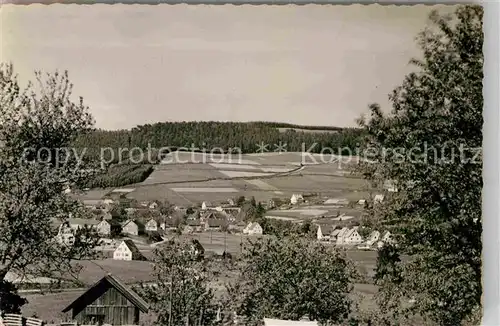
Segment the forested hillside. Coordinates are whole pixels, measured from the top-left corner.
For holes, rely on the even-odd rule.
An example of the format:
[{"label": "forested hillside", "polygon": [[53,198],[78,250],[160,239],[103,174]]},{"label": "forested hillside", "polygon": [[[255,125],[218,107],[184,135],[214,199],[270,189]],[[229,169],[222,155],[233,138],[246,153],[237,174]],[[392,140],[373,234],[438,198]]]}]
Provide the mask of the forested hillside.
[{"label": "forested hillside", "polygon": [[[141,125],[129,130],[108,131],[98,130],[81,137],[76,142],[76,147],[87,147],[87,153],[91,155],[99,154],[100,148],[108,147],[113,149],[138,147],[146,149],[149,145],[153,148],[169,147],[174,148],[182,147],[191,148],[192,146],[209,151],[214,148],[220,148],[226,151],[237,147],[243,153],[253,153],[259,150],[258,144],[269,144],[269,150],[273,150],[273,144],[286,143],[286,151],[302,151],[303,149],[318,153],[325,147],[331,148],[335,153],[344,148],[354,149],[360,141],[362,130],[355,128],[346,128],[315,126],[301,126],[283,123],[265,122],[169,122]],[[328,132],[322,132],[310,133],[292,130],[282,132],[277,128],[291,128],[307,130],[328,130]]]}]

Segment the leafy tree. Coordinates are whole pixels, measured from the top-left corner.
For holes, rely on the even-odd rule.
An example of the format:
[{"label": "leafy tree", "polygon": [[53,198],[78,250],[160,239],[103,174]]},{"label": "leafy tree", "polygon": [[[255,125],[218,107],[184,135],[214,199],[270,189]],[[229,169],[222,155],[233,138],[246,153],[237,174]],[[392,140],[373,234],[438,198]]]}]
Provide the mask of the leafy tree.
[{"label": "leafy tree", "polygon": [[[394,108],[390,114],[384,115],[378,105],[371,105],[371,118],[361,122],[367,135],[365,146],[370,148],[370,163],[362,164],[364,176],[378,184],[385,180],[394,180],[399,191],[375,208],[380,221],[394,233],[398,244],[396,250],[412,257],[407,261],[398,261],[398,256],[394,253],[379,260],[379,265],[393,266],[389,268],[378,267],[382,311],[390,315],[391,324],[396,324],[398,315],[403,321],[405,315],[420,315],[424,320],[440,325],[459,325],[481,307],[481,212],[482,160],[480,152],[482,141],[482,120],[483,42],[482,22],[483,10],[479,5],[459,6],[451,17],[432,12],[430,25],[417,37],[424,56],[419,60],[413,60],[419,71],[408,75],[390,97]],[[415,300],[414,305],[402,304],[411,298]]]},{"label": "leafy tree", "polygon": [[330,246],[294,237],[280,239],[270,238],[258,240],[250,240],[242,254],[242,261],[237,282],[228,287],[228,301],[232,310],[242,317],[244,325],[258,325],[264,317],[294,320],[299,320],[305,316],[324,323],[339,322],[348,317],[351,307],[351,300],[348,295],[351,290],[350,279],[354,272],[353,267],[341,252]]},{"label": "leafy tree", "polygon": [[6,281],[7,280],[2,280],[0,284],[0,311],[4,313],[12,313],[19,314],[23,305],[27,303],[26,299],[19,296],[16,286],[10,282]]},{"label": "leafy tree", "polygon": [[241,197],[238,197],[236,201],[236,205],[239,207],[242,207],[246,200],[244,196],[239,196]]},{"label": "leafy tree", "polygon": [[[57,229],[54,225],[54,221],[64,222],[69,217],[87,217],[85,209],[66,195],[64,191],[67,185],[78,187],[93,172],[93,167],[86,161],[78,158],[76,154],[69,149],[70,144],[78,135],[90,131],[93,120],[82,100],[77,103],[70,101],[72,87],[67,74],[56,73],[44,75],[36,73],[36,86],[30,83],[23,91],[19,85],[12,65],[1,64],[0,69],[0,270],[0,281],[4,281],[7,273],[12,272],[22,276],[26,273],[34,276],[71,275],[76,277],[78,266],[70,262],[74,259],[82,259],[93,255],[93,246],[97,244],[96,236],[91,242],[92,234],[80,234],[86,241],[75,241],[75,245],[65,245],[54,240],[57,234]],[[11,300],[11,294],[1,291],[0,303]],[[3,287],[12,291],[15,287]]]},{"label": "leafy tree", "polygon": [[199,248],[196,243],[173,240],[168,242],[162,247],[155,249],[154,270],[156,287],[143,286],[141,291],[151,304],[153,309],[157,315],[156,325],[214,325],[216,317],[216,308],[212,291],[209,287],[208,271],[205,261],[200,258]]}]

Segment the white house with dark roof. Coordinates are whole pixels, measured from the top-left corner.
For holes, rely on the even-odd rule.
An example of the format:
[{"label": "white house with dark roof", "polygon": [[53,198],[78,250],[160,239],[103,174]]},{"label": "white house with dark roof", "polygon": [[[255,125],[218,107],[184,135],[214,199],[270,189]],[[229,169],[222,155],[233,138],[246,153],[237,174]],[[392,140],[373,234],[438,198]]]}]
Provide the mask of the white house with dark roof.
[{"label": "white house with dark roof", "polygon": [[142,260],[145,258],[144,257],[139,250],[135,244],[132,240],[127,239],[127,240],[122,241],[118,247],[117,247],[113,253],[113,259],[116,260]]},{"label": "white house with dark roof", "polygon": [[343,240],[343,244],[349,245],[360,244],[364,241],[363,240],[361,236],[358,232],[358,228],[356,227],[354,227],[348,231],[344,236]]},{"label": "white house with dark roof", "polygon": [[263,230],[260,224],[256,222],[251,222],[243,229],[243,233],[249,235],[261,235],[263,234]]},{"label": "white house with dark roof", "polygon": [[365,243],[369,246],[373,246],[378,240],[379,242],[380,236],[380,232],[375,230],[376,231],[372,231],[369,236]]},{"label": "white house with dark roof", "polygon": [[148,220],[145,225],[145,231],[150,232],[154,232],[158,231],[158,222],[153,218],[152,218]]},{"label": "white house with dark roof", "polygon": [[303,196],[300,194],[294,194],[291,196],[290,203],[294,205],[304,200]]},{"label": "white house with dark roof", "polygon": [[340,230],[336,235],[336,244],[339,245],[343,245],[344,243],[344,238],[349,231],[350,230],[346,227],[345,227],[341,229]]},{"label": "white house with dark roof", "polygon": [[139,233],[139,228],[137,224],[132,220],[126,220],[122,225],[122,233],[126,234],[133,235],[137,236]]}]

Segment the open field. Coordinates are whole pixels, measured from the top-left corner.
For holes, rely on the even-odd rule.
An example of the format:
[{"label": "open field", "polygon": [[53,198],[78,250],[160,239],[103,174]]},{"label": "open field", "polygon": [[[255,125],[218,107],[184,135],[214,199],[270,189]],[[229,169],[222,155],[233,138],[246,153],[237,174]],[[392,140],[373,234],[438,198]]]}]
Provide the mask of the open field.
[{"label": "open field", "polygon": [[[185,161],[189,158],[198,163],[176,164],[164,164],[156,165],[154,172],[143,182],[126,187],[133,190],[125,195],[138,200],[167,200],[172,203],[181,206],[188,206],[206,201],[215,202],[222,201],[239,196],[254,197],[259,201],[265,201],[277,197],[285,199],[296,193],[314,193],[324,198],[335,197],[356,201],[367,197],[366,184],[364,180],[349,174],[345,176],[346,171],[337,163],[300,166],[300,162],[310,154],[289,152],[279,153],[247,154],[239,156],[232,155],[232,162],[222,162],[225,156],[196,153],[179,152],[172,156],[179,161]],[[111,190],[91,190],[84,195],[86,199],[98,199]],[[330,155],[310,155],[316,159],[333,161],[338,160],[338,156]]]}]

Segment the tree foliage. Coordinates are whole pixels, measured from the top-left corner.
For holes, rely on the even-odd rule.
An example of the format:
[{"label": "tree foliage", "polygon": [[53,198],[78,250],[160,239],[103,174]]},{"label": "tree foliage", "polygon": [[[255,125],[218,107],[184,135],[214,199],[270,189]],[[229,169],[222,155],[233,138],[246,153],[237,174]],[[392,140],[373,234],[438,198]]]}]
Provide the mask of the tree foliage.
[{"label": "tree foliage", "polygon": [[353,271],[352,266],[342,253],[333,248],[317,243],[293,237],[280,239],[270,238],[249,241],[242,254],[242,263],[236,283],[228,287],[230,308],[243,318],[243,325],[259,325],[264,317],[291,320],[299,320],[304,317],[319,321],[325,324],[341,321],[347,317],[351,308],[351,301],[348,295],[351,290],[350,282]]},{"label": "tree foliage", "polygon": [[171,325],[192,325],[207,326],[215,324],[217,310],[214,300],[213,292],[209,287],[209,272],[200,250],[199,243],[175,240],[171,240],[155,250],[154,268],[155,282],[155,287],[143,286],[141,292],[153,305],[153,309],[158,315],[156,325],[166,326]]},{"label": "tree foliage", "polygon": [[[382,287],[380,294],[382,311],[387,314],[386,323],[397,324],[396,318],[408,315],[421,315],[426,321],[441,325],[458,325],[480,307],[481,290],[481,212],[482,160],[480,152],[482,141],[482,120],[483,41],[482,22],[483,10],[479,5],[459,6],[452,17],[433,13],[430,17],[430,25],[417,38],[423,54],[421,59],[412,61],[420,71],[407,75],[402,84],[389,96],[394,108],[389,115],[384,115],[378,105],[371,105],[371,119],[360,121],[367,134],[365,149],[369,149],[371,162],[362,165],[365,176],[376,183],[389,179],[394,180],[399,191],[388,198],[377,209],[380,220],[395,233],[398,245],[397,251],[410,255],[411,259],[406,262],[397,261],[399,256],[393,251],[378,262],[391,268],[379,267],[378,280]],[[411,298],[415,299],[415,304],[401,304]]]},{"label": "tree foliage", "polygon": [[[75,245],[67,245],[54,241],[58,231],[53,222],[64,222],[69,217],[87,217],[84,208],[63,193],[67,185],[78,186],[89,174],[88,165],[67,149],[77,136],[90,130],[93,120],[82,100],[76,103],[71,100],[71,86],[67,74],[46,74],[36,73],[36,83],[28,85],[24,90],[20,87],[12,65],[1,64],[0,72],[0,281],[4,280],[9,271],[19,275],[50,276],[55,275],[74,275],[78,269],[70,260],[90,257],[93,253],[92,247],[98,242],[93,234],[80,234],[87,241],[75,241]],[[1,292],[0,301],[10,300],[8,294]]]},{"label": "tree foliage", "polygon": [[[118,162],[120,150],[122,150],[122,162],[134,154],[123,149],[140,148],[151,152],[151,159],[144,155],[143,160],[153,164],[161,156],[168,153],[168,150],[157,151],[168,148],[175,150],[185,148],[196,151],[219,149],[227,153],[232,149],[246,153],[254,153],[259,150],[259,144],[267,144],[266,150],[273,151],[281,143],[286,145],[286,151],[302,151],[304,146],[312,152],[319,153],[322,149],[327,147],[337,151],[347,147],[353,152],[359,142],[362,131],[358,128],[316,127],[300,127],[301,129],[320,130],[325,130],[329,132],[316,132],[298,131],[290,129],[298,126],[268,122],[235,122],[194,121],[190,122],[165,122],[152,124],[140,125],[130,130],[109,131],[101,130],[96,130],[92,133],[81,136],[75,142],[75,147],[87,148],[87,154],[91,156],[99,156],[102,148],[108,148],[105,154],[112,162]],[[139,158],[132,158],[135,163],[140,162]],[[281,132],[279,128],[290,128]]]}]

